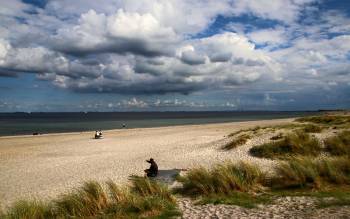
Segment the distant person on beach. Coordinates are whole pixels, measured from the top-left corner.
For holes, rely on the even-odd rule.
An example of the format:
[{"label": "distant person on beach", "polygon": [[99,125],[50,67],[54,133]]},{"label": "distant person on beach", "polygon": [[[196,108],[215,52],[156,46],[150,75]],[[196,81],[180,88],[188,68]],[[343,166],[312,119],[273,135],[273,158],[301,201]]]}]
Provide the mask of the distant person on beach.
[{"label": "distant person on beach", "polygon": [[150,157],[150,160],[146,160],[146,162],[150,163],[151,165],[149,169],[144,170],[147,175],[147,177],[156,177],[158,173],[158,166],[152,157],[151,159]]},{"label": "distant person on beach", "polygon": [[95,134],[95,139],[98,139],[104,137],[102,135],[102,131],[96,131]]}]

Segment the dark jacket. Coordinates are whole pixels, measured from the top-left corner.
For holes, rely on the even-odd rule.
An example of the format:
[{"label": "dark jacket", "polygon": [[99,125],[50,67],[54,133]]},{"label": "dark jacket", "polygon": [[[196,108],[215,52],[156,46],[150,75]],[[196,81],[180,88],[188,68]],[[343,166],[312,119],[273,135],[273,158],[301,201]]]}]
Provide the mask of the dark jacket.
[{"label": "dark jacket", "polygon": [[147,162],[151,164],[151,165],[149,169],[150,172],[156,174],[157,176],[158,172],[158,166],[154,160],[150,160],[148,161],[147,159]]}]

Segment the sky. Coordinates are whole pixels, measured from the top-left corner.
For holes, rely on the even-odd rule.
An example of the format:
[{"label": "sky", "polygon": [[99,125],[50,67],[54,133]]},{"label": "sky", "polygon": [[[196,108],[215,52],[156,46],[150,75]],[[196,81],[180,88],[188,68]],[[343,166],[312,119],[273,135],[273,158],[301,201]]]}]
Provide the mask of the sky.
[{"label": "sky", "polygon": [[100,0],[0,0],[0,112],[123,111],[200,111],[223,110],[293,110],[350,109],[350,0],[344,0]]}]

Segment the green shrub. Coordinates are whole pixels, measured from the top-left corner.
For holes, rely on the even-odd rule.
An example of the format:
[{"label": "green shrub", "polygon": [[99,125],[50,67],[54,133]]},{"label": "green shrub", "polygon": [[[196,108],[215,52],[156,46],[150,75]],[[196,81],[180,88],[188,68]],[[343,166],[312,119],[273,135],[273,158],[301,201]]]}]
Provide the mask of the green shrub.
[{"label": "green shrub", "polygon": [[257,157],[272,158],[283,158],[294,155],[318,155],[322,149],[319,142],[314,138],[307,134],[302,132],[297,132],[294,134],[290,134],[286,136],[281,140],[268,143],[259,146],[255,146],[250,149],[250,154]]},{"label": "green shrub", "polygon": [[335,136],[328,138],[324,141],[325,143],[325,150],[330,153],[330,154],[335,156],[350,155],[350,131],[343,131],[343,132]]},{"label": "green shrub", "polygon": [[189,170],[186,176],[178,177],[178,181],[182,183],[182,186],[179,190],[179,192],[186,195],[195,196],[209,196],[217,194],[231,194],[234,192],[244,192],[258,190],[260,189],[264,179],[265,179],[265,174],[257,166],[242,162],[236,164],[230,163],[226,163],[216,166],[210,170],[208,170],[202,167]]},{"label": "green shrub", "polygon": [[222,147],[225,150],[230,150],[235,148],[246,143],[250,138],[250,135],[246,134],[243,134],[239,136],[229,142]]}]

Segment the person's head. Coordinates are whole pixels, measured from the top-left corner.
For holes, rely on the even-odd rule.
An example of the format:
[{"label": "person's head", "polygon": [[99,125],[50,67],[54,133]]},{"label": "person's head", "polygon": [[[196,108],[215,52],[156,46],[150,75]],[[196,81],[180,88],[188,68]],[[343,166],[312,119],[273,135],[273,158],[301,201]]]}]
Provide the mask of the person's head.
[{"label": "person's head", "polygon": [[154,162],[154,159],[152,158],[150,158],[150,162]]}]

